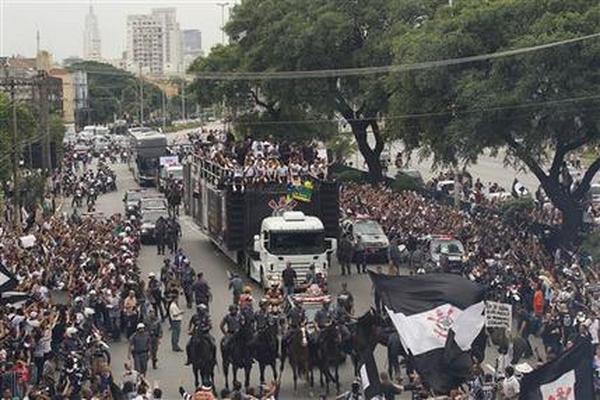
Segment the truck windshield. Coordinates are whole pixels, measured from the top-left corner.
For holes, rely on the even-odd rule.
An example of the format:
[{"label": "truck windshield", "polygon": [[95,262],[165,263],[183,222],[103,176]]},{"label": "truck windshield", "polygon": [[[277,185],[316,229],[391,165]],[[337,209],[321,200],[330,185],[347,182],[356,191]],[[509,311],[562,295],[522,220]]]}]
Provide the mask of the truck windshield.
[{"label": "truck windshield", "polygon": [[325,251],[324,246],[324,232],[317,232],[312,231],[308,232],[270,232],[269,252],[275,255],[290,255],[313,254],[321,254]]}]

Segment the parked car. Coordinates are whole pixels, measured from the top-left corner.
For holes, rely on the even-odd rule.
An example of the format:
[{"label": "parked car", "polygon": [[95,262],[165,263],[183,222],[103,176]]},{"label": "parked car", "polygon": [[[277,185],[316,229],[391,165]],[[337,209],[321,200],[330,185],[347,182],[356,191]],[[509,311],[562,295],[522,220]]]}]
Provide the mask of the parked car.
[{"label": "parked car", "polygon": [[380,224],[376,221],[366,218],[357,218],[355,219],[349,219],[342,222],[342,228],[344,237],[352,243],[355,257],[362,251],[367,252],[367,263],[387,263],[388,259],[388,254],[389,240]]},{"label": "parked car", "polygon": [[169,178],[182,182],[183,178],[183,165],[173,165],[171,166],[165,166],[161,168],[159,173],[157,189],[161,192],[166,191]]},{"label": "parked car", "polygon": [[169,217],[168,211],[165,209],[142,209],[140,213],[141,223],[141,233],[140,238],[141,242],[145,244],[154,242],[154,235],[157,221],[161,217],[168,219]]},{"label": "parked car", "polygon": [[125,211],[126,215],[130,216],[131,215],[135,215],[139,212],[140,208],[140,201],[143,197],[145,193],[143,190],[137,189],[132,190],[128,190],[125,194],[123,201],[124,203]]},{"label": "parked car", "polygon": [[457,239],[451,236],[443,235],[431,235],[429,245],[429,260],[433,268],[440,267],[442,256],[446,257],[448,261],[448,265],[450,269],[456,269],[461,267],[466,260],[465,250],[463,244]]},{"label": "parked car", "polygon": [[156,195],[152,195],[154,196],[142,197],[140,200],[140,209],[143,213],[144,210],[168,210],[168,204],[166,199],[164,196]]}]

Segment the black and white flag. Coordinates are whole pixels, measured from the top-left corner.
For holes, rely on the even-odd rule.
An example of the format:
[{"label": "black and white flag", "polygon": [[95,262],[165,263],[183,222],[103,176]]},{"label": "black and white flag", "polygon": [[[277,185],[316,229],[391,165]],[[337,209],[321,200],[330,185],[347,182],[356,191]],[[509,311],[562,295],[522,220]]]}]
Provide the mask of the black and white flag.
[{"label": "black and white flag", "polygon": [[373,329],[376,323],[376,318],[372,310],[358,318],[356,326],[356,334],[357,342],[355,346],[359,356],[359,367],[358,371],[365,399],[379,398],[381,391],[378,368],[374,356],[374,351],[377,344],[376,338]]},{"label": "black and white flag", "polygon": [[16,277],[5,267],[0,263],[0,294],[9,291],[14,290],[18,284]]},{"label": "black and white flag", "polygon": [[523,376],[520,386],[520,400],[583,400],[594,399],[593,368],[593,346],[589,340],[582,338],[575,342],[573,347],[565,352],[556,359]]},{"label": "black and white flag", "polygon": [[414,366],[428,386],[438,394],[447,393],[461,384],[467,379],[472,364],[471,357],[471,346],[484,328],[484,288],[460,276],[452,274],[433,274],[409,276],[390,276],[371,273],[371,279],[399,335],[403,346],[408,354],[412,357]]}]

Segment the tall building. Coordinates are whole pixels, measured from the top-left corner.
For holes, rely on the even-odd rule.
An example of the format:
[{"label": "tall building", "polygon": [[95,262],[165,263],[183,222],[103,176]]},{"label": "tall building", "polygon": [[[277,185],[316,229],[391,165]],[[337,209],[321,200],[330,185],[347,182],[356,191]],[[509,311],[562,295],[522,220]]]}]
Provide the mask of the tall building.
[{"label": "tall building", "polygon": [[153,15],[129,15],[127,18],[127,48],[126,57],[127,69],[133,72],[137,72],[140,67],[144,73],[154,75],[163,75],[164,71],[164,22],[163,18]]},{"label": "tall building", "polygon": [[85,18],[84,37],[84,43],[83,56],[85,60],[90,60],[97,61],[101,60],[101,42],[97,18],[93,11],[93,7],[90,5],[89,11]]},{"label": "tall building", "polygon": [[193,62],[196,58],[202,55],[202,38],[201,31],[197,29],[189,29],[187,30],[183,30],[183,56],[184,70],[186,70]]},{"label": "tall building", "polygon": [[152,15],[161,20],[163,25],[163,54],[164,72],[167,74],[178,74],[182,72],[182,66],[183,62],[182,58],[182,36],[179,24],[176,19],[176,8],[169,7],[171,8],[160,8],[152,9]]}]

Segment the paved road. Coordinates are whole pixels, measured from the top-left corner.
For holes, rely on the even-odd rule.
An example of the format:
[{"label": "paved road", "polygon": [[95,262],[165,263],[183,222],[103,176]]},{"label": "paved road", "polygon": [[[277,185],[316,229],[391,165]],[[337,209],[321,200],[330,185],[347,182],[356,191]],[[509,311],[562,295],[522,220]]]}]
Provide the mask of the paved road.
[{"label": "paved road", "polygon": [[[494,182],[498,183],[510,192],[513,180],[515,177],[528,188],[532,194],[539,187],[539,182],[535,176],[528,171],[522,171],[509,166],[504,166],[504,151],[501,151],[497,156],[492,156],[487,153],[479,157],[478,162],[467,169],[474,178],[480,178],[483,183]],[[435,176],[441,171],[433,169],[433,157],[427,157],[421,160],[415,153],[408,168],[419,170],[425,180]],[[398,152],[403,150],[403,145],[399,142],[394,142],[385,146],[389,151],[393,163]],[[356,168],[365,169],[365,165],[364,158],[357,152],[348,158]],[[389,169],[388,175],[395,176],[397,170],[393,164]],[[448,169],[441,169],[442,172]]]},{"label": "paved road", "polygon": [[[218,341],[222,338],[217,328],[231,301],[231,294],[227,291],[228,271],[235,271],[237,267],[218,251],[199,230],[189,217],[181,216],[183,235],[181,244],[196,271],[203,271],[213,291],[213,302],[210,307],[213,321],[213,333]],[[183,386],[189,390],[193,390],[193,380],[190,368],[184,366],[185,358],[184,353],[173,353],[170,348],[170,333],[167,322],[163,326],[165,335],[159,351],[158,370],[149,370],[148,378],[151,383],[156,382],[163,390],[167,399],[179,399],[178,386]],[[336,264],[329,273],[329,286],[333,294],[339,292],[342,282],[347,282],[350,290],[356,297],[356,314],[360,315],[368,310],[372,304],[371,284],[367,276],[355,274],[349,277],[340,277],[339,268]],[[137,186],[125,165],[120,164],[113,166],[117,174],[118,191],[100,196],[97,206],[98,210],[108,215],[122,212],[122,199],[124,191]],[[291,372],[286,364],[282,386],[282,399],[299,399],[314,398],[323,391],[319,388],[310,389],[305,382],[300,382],[297,393],[293,393]],[[155,246],[143,246],[138,262],[145,280],[151,271],[158,274],[163,258],[156,255]],[[112,366],[115,379],[119,382],[124,369],[123,365],[127,360],[127,344],[122,341],[111,345],[113,360]],[[348,388],[353,379],[353,370],[349,361],[340,370],[342,390]],[[384,370],[388,362],[384,349],[378,347],[376,357],[380,370]],[[224,380],[220,368],[216,372],[216,385],[219,390],[224,387]],[[493,365],[497,353],[488,347],[486,364]],[[254,387],[258,384],[258,367],[252,369],[251,383]],[[193,311],[186,309],[184,327],[188,323]],[[181,348],[186,344],[187,337],[182,333]],[[260,298],[260,290],[255,287],[255,299]],[[222,365],[218,352],[218,369]],[[269,372],[266,379],[270,379]]]},{"label": "paved road", "polygon": [[[235,266],[212,245],[187,216],[182,216],[181,223],[183,231],[182,246],[196,271],[203,271],[213,291],[213,302],[211,306],[211,314],[213,321],[213,333],[219,341],[221,337],[217,327],[231,301],[231,296],[227,289],[227,272],[235,270]],[[165,336],[160,347],[158,369],[149,371],[149,382],[158,382],[165,394],[165,398],[172,399],[179,398],[178,387],[182,385],[191,391],[193,384],[191,369],[184,366],[185,359],[183,353],[173,353],[170,348],[170,333],[167,323],[163,324]],[[357,313],[364,313],[371,305],[371,286],[367,276],[354,274],[346,280],[339,276],[339,270],[336,266],[331,272],[330,287],[333,293],[339,292],[342,281],[348,281],[349,289],[356,295]],[[122,211],[122,199],[124,191],[137,186],[127,168],[123,165],[113,166],[117,174],[118,191],[100,196],[97,207],[98,211],[108,215]],[[158,272],[162,263],[162,257],[157,256],[154,246],[143,246],[139,260],[143,276],[146,280],[149,272]],[[288,365],[286,366],[283,379],[282,398],[310,398],[320,393],[319,388],[311,392],[304,382],[300,383],[298,391],[294,396],[292,388],[292,380]],[[113,371],[115,378],[119,380],[124,369],[123,365],[127,360],[127,347],[124,341],[110,345],[113,358]],[[352,369],[349,362],[340,369],[342,388],[348,388],[352,380]],[[251,385],[258,385],[258,367],[252,370]],[[225,385],[222,375],[218,369],[216,380],[217,389]],[[192,310],[186,310],[184,326],[186,326],[192,314]],[[382,366],[386,362],[383,354],[377,354]],[[183,347],[187,338],[182,334],[181,346]],[[222,365],[218,354],[218,368]]]}]

